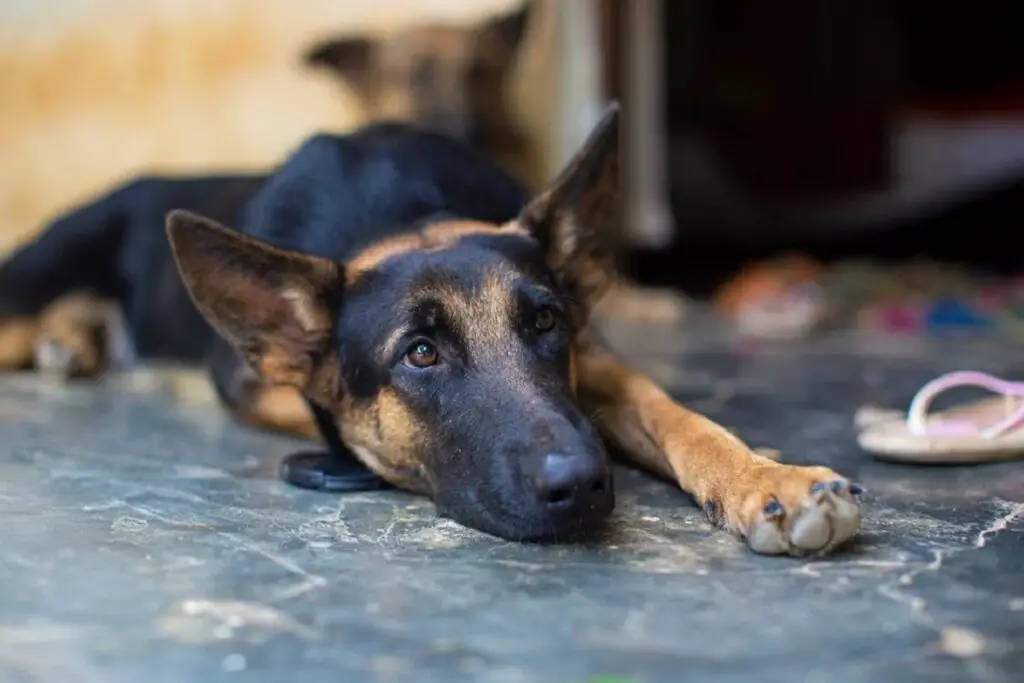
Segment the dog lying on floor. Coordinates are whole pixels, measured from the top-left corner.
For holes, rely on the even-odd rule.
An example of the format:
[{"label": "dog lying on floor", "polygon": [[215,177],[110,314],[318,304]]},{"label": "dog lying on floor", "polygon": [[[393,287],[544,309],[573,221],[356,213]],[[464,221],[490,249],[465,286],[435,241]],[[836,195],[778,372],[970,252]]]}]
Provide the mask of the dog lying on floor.
[{"label": "dog lying on floor", "polygon": [[[520,128],[509,99],[508,83],[525,35],[535,14],[535,1],[528,1],[520,8],[477,25],[429,24],[412,26],[388,35],[371,37],[353,36],[326,39],[313,44],[302,57],[303,65],[326,72],[348,87],[358,98],[370,121],[399,121],[450,135],[479,149],[531,189],[544,182],[537,148]],[[688,309],[685,297],[671,289],[651,288],[620,280],[608,291],[596,313],[611,318],[661,323],[679,323]],[[614,225],[616,243],[623,241],[620,225]],[[619,252],[623,245],[613,244]]]},{"label": "dog lying on floor", "polygon": [[612,281],[611,258],[605,239],[617,214],[619,114],[614,104],[567,167],[532,199],[498,166],[457,140],[395,124],[376,124],[347,136],[318,135],[305,142],[273,175],[142,180],[63,217],[0,268],[0,347],[7,368],[30,366],[34,357],[88,374],[98,372],[108,301],[119,302],[140,355],[204,360],[225,406],[248,423],[315,438],[306,400],[330,413],[346,445],[368,467],[402,489],[430,496],[443,516],[509,540],[573,538],[599,527],[615,505],[607,443],[630,463],[674,480],[698,501],[711,521],[741,536],[759,554],[798,554],[830,552],[855,536],[860,523],[859,487],[827,468],[785,465],[755,453],[723,428],[677,404],[650,379],[616,360],[588,328],[588,313]]}]

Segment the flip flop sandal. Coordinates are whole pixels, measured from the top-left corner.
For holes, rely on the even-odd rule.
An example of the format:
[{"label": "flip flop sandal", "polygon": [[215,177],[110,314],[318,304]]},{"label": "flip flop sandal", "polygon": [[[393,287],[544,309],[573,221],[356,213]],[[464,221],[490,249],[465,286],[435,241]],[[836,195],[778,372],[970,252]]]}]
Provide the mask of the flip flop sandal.
[{"label": "flip flop sandal", "polygon": [[[914,397],[907,413],[866,408],[860,410],[855,422],[861,430],[858,439],[860,446],[880,459],[896,462],[923,464],[971,464],[1011,460],[1024,456],[1024,382],[1011,382],[979,372],[963,371],[941,376],[925,385]],[[928,406],[936,396],[952,388],[968,386],[979,387],[1000,395],[929,415]]]}]

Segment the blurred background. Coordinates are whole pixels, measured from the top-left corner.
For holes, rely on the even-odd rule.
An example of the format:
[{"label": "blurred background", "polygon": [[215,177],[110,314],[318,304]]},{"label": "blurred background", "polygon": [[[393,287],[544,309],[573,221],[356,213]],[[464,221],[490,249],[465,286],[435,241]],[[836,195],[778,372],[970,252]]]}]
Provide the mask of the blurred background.
[{"label": "blurred background", "polygon": [[376,118],[406,118],[459,135],[492,153],[525,182],[536,188],[566,160],[612,96],[625,103],[627,204],[622,223],[622,269],[630,279],[710,302],[724,319],[757,336],[794,336],[836,326],[855,326],[896,334],[997,334],[1020,340],[1024,311],[1024,281],[1014,240],[1024,217],[1024,50],[1014,0],[968,3],[940,0],[734,0],[472,0],[218,0],[53,0],[37,4],[5,0],[0,7],[0,254],[31,238],[53,217],[136,173],[270,169],[307,135],[318,130],[344,131]]}]

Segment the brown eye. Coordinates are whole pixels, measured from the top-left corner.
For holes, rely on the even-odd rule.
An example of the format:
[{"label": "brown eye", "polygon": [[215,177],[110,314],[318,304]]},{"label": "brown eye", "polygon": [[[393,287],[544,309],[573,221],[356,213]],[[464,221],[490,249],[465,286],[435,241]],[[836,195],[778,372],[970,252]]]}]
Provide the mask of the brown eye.
[{"label": "brown eye", "polygon": [[428,342],[421,341],[414,343],[405,356],[405,360],[408,365],[418,368],[423,368],[435,365],[439,359],[438,349]]},{"label": "brown eye", "polygon": [[554,328],[556,321],[554,313],[551,309],[546,307],[540,309],[536,312],[534,322],[536,330],[540,332],[547,332]]}]

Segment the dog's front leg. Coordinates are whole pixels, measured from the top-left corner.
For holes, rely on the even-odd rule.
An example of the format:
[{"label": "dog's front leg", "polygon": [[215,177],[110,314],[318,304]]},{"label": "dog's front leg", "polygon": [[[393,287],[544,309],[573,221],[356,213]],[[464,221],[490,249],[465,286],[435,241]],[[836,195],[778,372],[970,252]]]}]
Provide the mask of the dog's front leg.
[{"label": "dog's front leg", "polygon": [[575,357],[578,393],[585,408],[592,414],[602,432],[631,462],[674,480],[701,505],[710,520],[741,536],[757,553],[798,555],[828,553],[856,535],[861,517],[858,486],[828,468],[785,465],[754,452],[741,441],[716,423],[679,405],[646,376],[617,361],[604,347],[592,342],[580,342]]}]

